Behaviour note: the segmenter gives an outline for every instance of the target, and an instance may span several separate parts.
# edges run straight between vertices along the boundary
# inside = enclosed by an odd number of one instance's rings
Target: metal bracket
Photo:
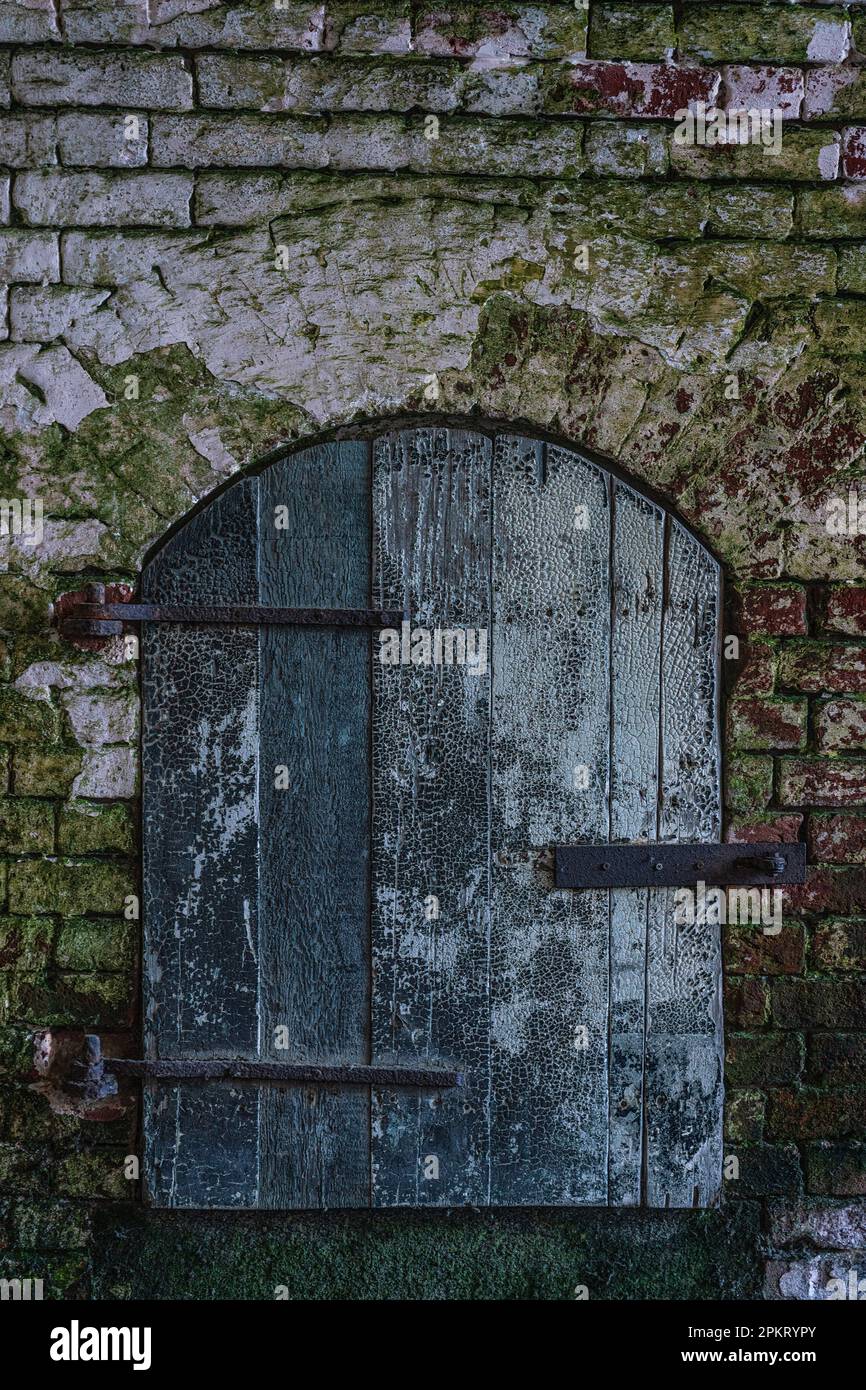
[[[310,626],[340,628],[399,628],[406,616],[402,610],[305,608],[283,608],[254,605],[229,606],[148,604],[131,602],[109,603],[105,601],[105,585],[93,584],[86,588],[87,601],[72,604],[58,623],[60,635],[68,640],[108,639],[122,634],[128,624],[149,623],[250,626],[273,625]]]
[[[200,1081],[205,1082],[225,1080],[263,1082],[280,1085],[291,1084],[325,1084],[442,1089],[463,1086],[463,1076],[460,1072],[435,1068],[388,1066],[320,1066],[312,1064],[281,1063],[235,1059],[163,1059],[157,1060],[108,1058],[104,1064],[113,1074],[151,1081]]]
[[[560,889],[667,886],[682,887],[702,882],[712,885],[757,887],[805,882],[806,846],[802,844],[761,843],[750,844],[616,844],[555,847],[555,886]]]

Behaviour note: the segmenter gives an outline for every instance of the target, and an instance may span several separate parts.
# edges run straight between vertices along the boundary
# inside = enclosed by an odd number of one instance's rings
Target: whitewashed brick
[[[10,338],[14,341],[49,342],[62,336],[77,319],[95,311],[111,292],[106,289],[84,289],[61,285],[53,285],[42,287],[14,287],[11,293],[9,310]]]
[[[53,0],[0,0],[0,34],[5,43],[28,44],[54,40],[60,37]]]
[[[61,114],[58,118],[57,129],[60,158],[63,164],[90,167],[140,167],[146,165],[148,150],[148,118],[140,112],[114,113],[77,112]],[[129,117],[134,118],[134,125],[129,124]],[[133,131],[132,138],[127,135],[128,130]]]
[[[60,280],[59,239],[56,233],[48,231],[33,231],[16,228],[9,228],[0,232],[0,279],[12,283],[34,283],[55,282]]]
[[[11,168],[35,168],[56,163],[56,121],[53,115],[26,113],[0,115],[0,159]]]
[[[179,227],[188,225],[193,181],[191,176],[178,173],[74,173],[63,171],[22,173],[16,176],[14,192],[15,206],[29,225],[92,225],[115,226],[129,225]]]
[[[192,102],[192,76],[181,56],[136,52],[107,52],[32,50],[15,54],[12,63],[12,90],[18,102],[40,106],[67,105],[137,107],[172,110],[190,109]]]
[[[732,111],[773,109],[780,111],[782,119],[796,119],[800,116],[804,95],[804,74],[802,69],[781,67],[734,65],[723,67],[723,110]]]

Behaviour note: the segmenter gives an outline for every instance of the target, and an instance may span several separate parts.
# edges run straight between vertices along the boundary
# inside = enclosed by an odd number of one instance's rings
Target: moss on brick
[[[16,690],[8,688],[0,688],[0,741],[15,744],[45,743],[54,740],[59,736],[60,723],[58,710],[48,703],[26,697]]]
[[[660,60],[675,46],[673,6],[668,4],[628,4],[604,3],[591,6],[588,50],[591,57],[618,61],[631,60]]]
[[[752,755],[740,755],[729,758],[727,766],[726,796],[729,809],[739,814],[754,814],[765,808],[771,800],[773,784],[773,765],[770,757]]]
[[[133,946],[132,924],[121,920],[115,921],[99,918],[95,919],[76,919],[60,924],[55,955],[55,963],[59,969],[74,971],[119,971],[131,967]]]
[[[14,913],[55,912],[67,916],[94,914],[116,915],[122,911],[126,897],[136,891],[130,871],[120,865],[98,861],[45,860],[13,864],[9,871],[9,910]]]
[[[16,916],[2,916],[0,920],[0,968],[28,971],[41,969],[49,963],[54,939],[55,927],[53,919],[44,917],[25,918]]]
[[[43,801],[11,797],[0,799],[0,851],[8,853],[26,853],[51,852],[54,848],[54,809],[52,805]]]
[[[61,808],[58,829],[58,847],[62,854],[89,854],[95,852],[115,851],[121,853],[132,853],[134,846],[133,822],[130,807],[121,804],[105,806],[87,802],[76,802]]]
[[[70,794],[75,779],[81,771],[83,756],[81,749],[30,747],[15,751],[13,761],[14,790],[23,795],[64,797]]]

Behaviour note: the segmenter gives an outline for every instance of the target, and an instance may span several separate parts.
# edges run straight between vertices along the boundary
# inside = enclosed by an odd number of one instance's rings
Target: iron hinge
[[[803,843],[783,844],[762,842],[750,844],[615,844],[554,847],[555,887],[572,889],[667,886],[684,887],[703,882],[714,886],[760,886],[805,883],[806,847]]]

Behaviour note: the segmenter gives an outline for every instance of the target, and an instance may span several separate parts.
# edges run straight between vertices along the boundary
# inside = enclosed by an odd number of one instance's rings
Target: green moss
[[[328,1214],[251,1217],[149,1213],[124,1209],[105,1210],[97,1215],[94,1295],[99,1298],[275,1299],[278,1288],[286,1288],[289,1299],[434,1300],[573,1300],[577,1285],[586,1285],[591,1300],[753,1297],[760,1285],[758,1213],[751,1205],[738,1203],[734,1210],[693,1212],[551,1211]]]
[[[105,807],[85,802],[76,802],[62,808],[58,828],[58,846],[61,852],[72,854],[86,854],[103,851],[115,851],[121,853],[132,853],[134,848],[134,830],[130,807],[118,804]]]
[[[81,751],[59,748],[29,747],[15,751],[13,763],[15,791],[23,795],[64,797],[70,794],[73,782],[81,770],[83,755]]]
[[[95,920],[77,919],[62,923],[58,935],[55,958],[58,968],[62,970],[80,971],[127,970],[132,964],[132,924],[121,920],[113,921],[100,918]]]
[[[52,918],[38,917],[26,918],[10,916],[0,917],[0,967],[26,971],[40,969],[48,964],[52,948],[55,928]]]
[[[42,743],[56,739],[59,734],[59,712],[46,702],[28,698],[14,689],[6,688],[0,691],[0,741],[16,744],[23,743]]]
[[[738,814],[756,813],[768,805],[772,795],[773,775],[773,758],[762,756],[740,755],[729,759],[727,770],[727,806]]]
[[[130,872],[117,864],[102,862],[43,860],[12,864],[9,873],[9,908],[12,913],[56,912],[66,916],[93,914],[116,915],[122,911],[126,896],[135,892]]]

